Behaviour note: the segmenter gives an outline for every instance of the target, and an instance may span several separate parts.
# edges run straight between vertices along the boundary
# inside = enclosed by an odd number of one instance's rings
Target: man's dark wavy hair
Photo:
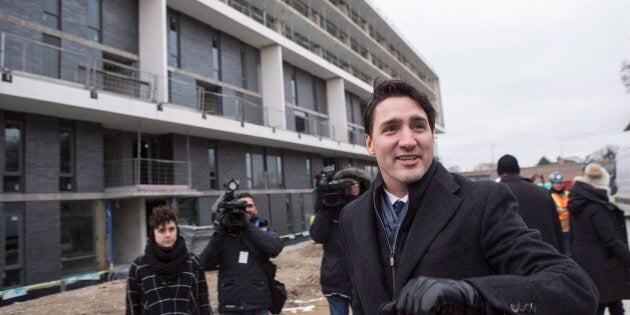
[[[378,104],[390,97],[409,97],[413,100],[423,109],[427,116],[432,133],[435,128],[435,120],[437,113],[434,107],[425,94],[419,91],[410,84],[405,81],[397,79],[390,79],[379,82],[375,82],[374,91],[364,113],[364,126],[365,134],[370,135],[372,134],[372,126],[374,118],[374,113]]]

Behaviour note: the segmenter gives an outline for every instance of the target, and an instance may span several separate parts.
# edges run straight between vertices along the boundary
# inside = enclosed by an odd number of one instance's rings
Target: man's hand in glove
[[[395,305],[384,305],[384,308],[394,308],[395,312],[400,315],[425,315],[448,314],[482,314],[483,305],[483,301],[477,290],[467,282],[448,279],[440,279],[424,277],[420,277],[408,281],[401,290],[395,302]]]

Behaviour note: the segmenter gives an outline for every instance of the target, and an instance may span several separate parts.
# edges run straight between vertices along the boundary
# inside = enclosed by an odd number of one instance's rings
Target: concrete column
[[[139,53],[140,69],[143,73],[143,79],[153,83],[155,101],[160,102],[166,102],[168,99],[168,67],[167,34],[167,9],[166,0],[139,0]],[[154,75],[152,77],[148,73]]]
[[[128,199],[114,200],[114,205],[112,208],[112,213],[113,229],[112,233],[114,245],[114,264],[117,265],[130,263],[137,257],[143,253],[146,243],[147,227],[145,204],[145,198],[140,198],[136,199]]]
[[[105,204],[104,200],[96,200],[94,205],[95,223],[96,252],[97,270],[105,270],[109,268],[108,253],[108,246],[106,234],[106,221]]]
[[[345,98],[345,86],[342,78],[334,78],[326,81],[328,111],[331,136],[335,141],[348,142],[347,116]]]
[[[285,111],[284,92],[284,81],[283,74],[282,53],[281,46],[277,45],[271,45],[261,49],[261,79],[264,112],[265,125],[285,129],[286,127]]]

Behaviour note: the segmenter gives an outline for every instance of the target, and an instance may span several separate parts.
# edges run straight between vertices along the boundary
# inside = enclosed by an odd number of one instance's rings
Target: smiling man
[[[376,85],[364,116],[365,139],[368,152],[376,158],[380,172],[367,192],[345,207],[341,216],[341,226],[350,268],[353,289],[352,314],[397,314],[401,315],[458,314],[512,314],[536,312],[540,314],[593,314],[596,309],[598,292],[591,280],[577,264],[541,241],[539,233],[526,227],[517,211],[518,205],[506,186],[492,181],[474,182],[447,171],[434,157],[434,134],[436,111],[426,96],[404,81],[388,80]]]

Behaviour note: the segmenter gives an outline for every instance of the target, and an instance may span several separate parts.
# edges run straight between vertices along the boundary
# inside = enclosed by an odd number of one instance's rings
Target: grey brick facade
[[[106,45],[132,53],[138,54],[138,12],[139,8],[138,4],[138,0],[104,0],[102,3],[102,43]]]
[[[35,114],[25,114],[24,135],[24,192],[29,193],[55,193],[59,191],[59,137],[58,120],[52,117]]]
[[[217,141],[217,164],[219,165],[218,172],[218,181],[220,189],[222,189],[224,183],[233,178],[239,179],[243,188],[245,187],[246,170],[245,157],[246,148],[241,144],[222,141]]]
[[[60,224],[60,210],[58,201],[25,202],[25,249],[24,253],[25,257],[25,274],[26,284],[34,284],[59,279],[61,275],[61,267]]]
[[[81,121],[77,121],[75,129],[75,177],[77,192],[98,192],[103,191],[104,187],[103,138],[103,130],[100,124]]]
[[[191,173],[192,189],[201,190],[201,191],[210,189],[209,178],[208,153],[208,140],[203,138],[189,136],[189,150],[187,149],[186,136],[184,135],[172,135],[173,143],[172,147],[173,159],[176,161],[189,161],[188,150],[190,153]],[[188,176],[187,171],[186,174],[177,174],[180,175]]]

